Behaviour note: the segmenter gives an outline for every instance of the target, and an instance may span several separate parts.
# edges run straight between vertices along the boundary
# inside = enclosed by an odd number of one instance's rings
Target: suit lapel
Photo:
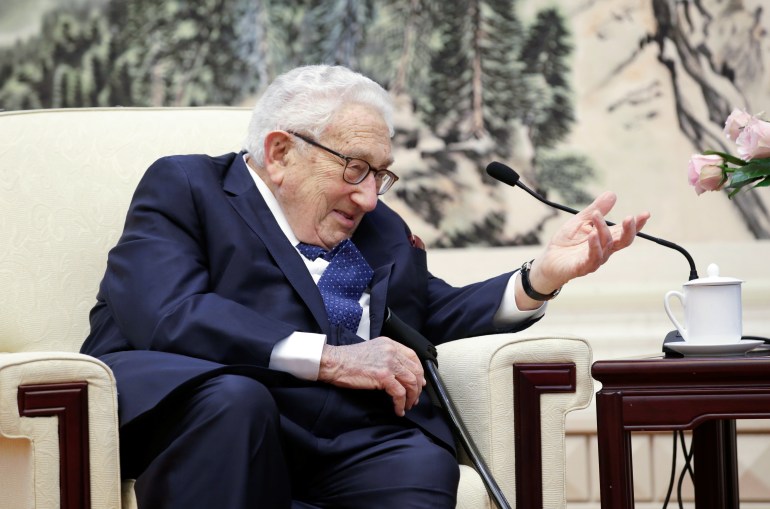
[[[283,233],[267,205],[259,192],[241,155],[238,155],[228,170],[223,183],[223,189],[227,193],[231,205],[254,233],[259,237],[270,253],[273,259],[308,307],[322,330],[328,331],[330,326],[323,301],[316,285],[299,255]]]
[[[368,215],[363,218],[352,239],[374,271],[372,282],[370,286],[370,307],[369,311],[370,325],[370,333],[372,338],[380,335],[385,315],[386,303],[390,278],[393,266],[393,262],[391,254],[384,250],[380,244],[380,238],[375,228],[372,224],[371,217]]]

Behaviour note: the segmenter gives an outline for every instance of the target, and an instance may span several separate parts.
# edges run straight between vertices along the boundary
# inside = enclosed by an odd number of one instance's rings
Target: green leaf
[[[742,169],[745,173],[755,176],[770,176],[770,159],[766,158],[756,159],[748,162]]]
[[[744,180],[736,183],[734,178],[731,183],[727,188],[732,190],[727,197],[731,198],[737,194],[742,188],[752,183],[756,179],[750,180]]]
[[[735,187],[739,184],[750,182],[759,178],[755,176],[748,174],[740,170],[736,170],[732,175],[731,179],[731,183],[730,187]]]

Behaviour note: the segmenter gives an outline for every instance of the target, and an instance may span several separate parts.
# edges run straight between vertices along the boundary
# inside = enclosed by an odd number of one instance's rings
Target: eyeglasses
[[[304,141],[309,144],[326,151],[336,156],[345,161],[345,166],[343,172],[343,180],[348,183],[354,185],[359,184],[365,180],[371,171],[374,173],[375,182],[377,187],[377,194],[382,195],[386,193],[399,178],[392,171],[381,169],[374,169],[367,161],[360,159],[344,155],[321,144],[310,138],[292,131],[286,131],[290,134]]]

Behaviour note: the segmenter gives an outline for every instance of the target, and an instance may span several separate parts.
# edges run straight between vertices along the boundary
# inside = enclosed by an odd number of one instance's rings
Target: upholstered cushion
[[[248,125],[251,110],[244,108],[157,109],[145,108],[110,108],[106,109],[50,110],[0,113],[1,164],[0,179],[0,247],[0,351],[78,350],[88,331],[88,312],[95,302],[96,292],[105,267],[107,251],[117,242],[134,188],[148,166],[159,157],[179,153],[203,153],[218,154],[239,150]]]
[[[460,480],[458,490],[457,509],[491,509],[490,500],[483,482],[480,476],[472,467],[460,464]]]

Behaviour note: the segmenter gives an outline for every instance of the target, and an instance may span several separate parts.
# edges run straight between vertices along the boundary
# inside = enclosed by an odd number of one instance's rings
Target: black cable
[[[679,433],[682,449],[685,459],[685,463],[684,468],[689,471],[690,477],[694,485],[694,474],[691,461],[695,450],[691,447],[689,453],[684,440],[684,433],[680,429]]]
[[[677,433],[675,430],[673,433],[673,445],[672,462],[670,480],[668,489],[664,503],[663,509],[667,509],[667,508],[673,488],[675,476],[677,457]]]
[[[747,340],[760,340],[766,343],[770,343],[770,338],[758,336],[750,335],[743,335],[740,339]]]
[[[685,442],[683,431],[678,431],[683,453],[685,459],[685,463],[679,477],[677,488],[677,493],[679,508],[684,509],[681,491],[684,478],[686,473],[689,471],[691,479],[694,485],[694,474],[691,465],[691,461],[693,453],[692,447],[688,453]]]
[[[682,492],[681,494],[683,479],[688,471],[694,486],[694,473],[691,462],[694,452],[691,447],[689,451],[685,442],[684,434],[682,430],[673,432],[673,444],[671,472],[668,489],[662,509],[667,509],[673,489],[674,481],[676,477],[677,449],[677,439],[681,442],[682,449],[685,462],[677,482],[677,500],[679,509],[683,509]]]

